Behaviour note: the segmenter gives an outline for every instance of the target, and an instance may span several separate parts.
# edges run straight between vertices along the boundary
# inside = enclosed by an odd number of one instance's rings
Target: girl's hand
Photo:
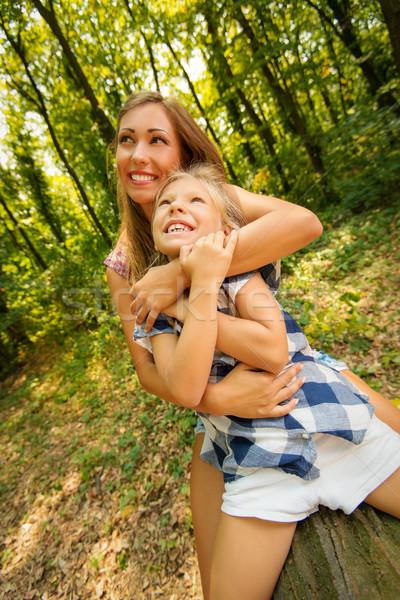
[[[190,284],[182,269],[178,260],[174,260],[167,265],[150,268],[144,277],[134,284],[130,292],[133,300],[130,306],[131,311],[136,317],[136,321],[139,325],[147,319],[145,329],[147,332],[151,329],[155,320],[160,312],[164,312],[167,307],[173,304],[182,293]]]
[[[198,239],[193,246],[182,246],[180,253],[180,263],[185,274],[191,279],[192,285],[201,286],[207,286],[214,283],[221,284],[230,266],[237,239],[237,232],[233,230],[227,238],[222,230],[215,233],[211,233]]]
[[[300,377],[292,381],[300,371],[303,366],[299,363],[294,364],[286,371],[278,376],[262,371],[257,371],[243,363],[239,363],[226,377],[219,382],[208,386],[206,395],[197,409],[202,412],[208,412],[216,416],[229,415],[244,418],[264,418],[281,417],[291,412],[297,404],[297,399],[292,397],[304,383],[304,378]],[[283,405],[279,404],[291,398],[289,402]]]

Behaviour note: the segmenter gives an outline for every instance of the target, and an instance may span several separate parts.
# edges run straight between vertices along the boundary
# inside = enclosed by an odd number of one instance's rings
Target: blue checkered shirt
[[[338,436],[356,444],[361,443],[375,408],[368,401],[368,397],[354,386],[339,372],[327,365],[325,361],[315,357],[302,330],[293,317],[280,307],[286,326],[291,361],[287,368],[295,362],[303,362],[302,374],[307,380],[296,394],[299,399],[297,406],[289,414],[279,418],[245,419],[232,416],[216,416],[198,412],[207,431],[200,456],[207,462],[222,471],[225,481],[231,481],[261,468],[274,467],[308,480],[319,477],[316,448],[311,433],[326,433]],[[226,279],[221,287],[218,302],[218,309],[227,314],[235,315],[235,296],[255,272],[251,272]],[[151,351],[150,336],[162,333],[181,334],[182,322],[160,314],[152,330],[145,334],[143,327],[135,327],[134,340]],[[238,363],[235,359],[216,350],[208,382],[214,383],[222,379]],[[269,271],[262,273],[267,283],[274,292],[279,284],[279,271],[271,264]]]

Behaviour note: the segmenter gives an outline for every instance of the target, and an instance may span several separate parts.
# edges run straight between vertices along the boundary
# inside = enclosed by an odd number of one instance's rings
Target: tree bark
[[[379,0],[381,8],[389,33],[395,62],[399,74],[400,76],[400,4],[399,0]]]
[[[66,155],[59,142],[49,116],[43,96],[32,75],[25,57],[25,52],[20,40],[17,42],[12,38],[5,27],[4,23],[1,24],[9,42],[20,59],[38,100],[36,101],[18,85],[14,84],[18,92],[32,103],[42,116],[47,126],[55,148],[68,173],[74,182],[82,199],[84,207],[86,208],[92,220],[91,223],[95,230],[99,231],[106,242],[111,248],[112,244],[111,239],[99,220],[81,183],[75,171],[67,159]]]
[[[70,46],[63,34],[59,25],[55,14],[53,10],[49,10],[38,0],[32,0],[33,4],[43,18],[47,23],[58,40],[80,87],[91,105],[92,109],[93,120],[98,123],[100,130],[107,144],[111,142],[115,135],[115,129],[102,109],[99,102],[96,97],[92,88]]]
[[[20,233],[24,239],[38,266],[44,271],[48,268],[46,263],[42,256],[37,250],[31,241],[28,235],[25,231],[21,224],[16,219],[11,211],[8,207],[2,195],[0,195],[0,202],[2,205],[8,216],[13,223],[15,227]]]
[[[346,515],[340,511],[335,512],[322,507],[319,512],[298,524],[293,543],[273,596],[273,600],[398,600],[400,585],[400,521],[363,503],[352,515]]]
[[[261,62],[261,69],[269,85],[277,100],[285,121],[289,118],[291,122],[288,127],[293,127],[296,132],[302,141],[309,156],[314,169],[319,174],[324,174],[325,170],[323,163],[321,149],[308,133],[306,125],[296,106],[296,103],[289,90],[283,88],[275,77],[271,69],[265,60]],[[260,45],[249,22],[240,7],[235,12],[235,17],[242,28],[244,33],[248,39],[253,53],[257,57],[260,53]]]

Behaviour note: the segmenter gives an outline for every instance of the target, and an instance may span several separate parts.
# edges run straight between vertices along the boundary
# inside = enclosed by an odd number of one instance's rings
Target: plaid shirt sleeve
[[[114,270],[118,274],[127,279],[128,273],[127,259],[127,255],[122,245],[118,245],[112,250],[104,261],[104,264]]]

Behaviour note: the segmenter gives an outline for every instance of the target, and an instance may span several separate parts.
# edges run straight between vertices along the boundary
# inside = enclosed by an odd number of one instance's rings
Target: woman
[[[137,277],[150,262],[154,249],[150,228],[150,222],[156,193],[169,172],[179,167],[186,168],[193,160],[214,163],[223,171],[222,161],[216,149],[182,106],[175,99],[163,98],[158,93],[142,92],[129,98],[119,114],[115,147],[118,176],[118,194],[122,215],[122,227],[117,249],[106,259],[109,287],[119,315],[140,382],[147,391],[168,401],[177,403],[158,376],[151,354],[133,342],[135,318],[131,314],[130,281],[134,282],[132,310],[137,314],[137,323],[143,322],[148,314],[146,328],[150,329],[158,312],[172,304],[188,284],[178,262],[174,261],[165,266],[155,267],[138,283]],[[229,276],[259,268],[303,247],[321,234],[322,228],[318,218],[306,209],[275,198],[255,195],[236,186],[226,184],[229,193],[242,209],[249,223],[240,230]],[[257,372],[244,365],[240,365],[218,384],[208,385],[198,411],[219,415],[229,414],[244,417],[284,416],[294,408],[294,399],[284,407],[278,404],[291,397],[301,385],[301,378],[290,384],[299,367],[293,367],[279,378],[264,372]],[[198,432],[194,445],[191,474],[191,507],[204,595],[208,599],[212,551],[220,512],[223,484],[221,473],[198,458],[204,434]],[[346,368],[342,373],[369,395],[379,418],[400,432],[400,412]]]

